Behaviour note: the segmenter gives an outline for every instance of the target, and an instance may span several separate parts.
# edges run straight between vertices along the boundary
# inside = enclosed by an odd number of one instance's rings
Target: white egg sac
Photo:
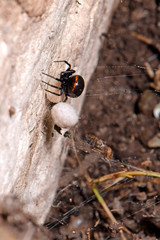
[[[60,102],[53,106],[53,108],[51,110],[51,114],[55,124],[60,127],[63,128],[70,128],[74,126],[78,121],[78,115],[75,109],[69,104],[65,102]]]

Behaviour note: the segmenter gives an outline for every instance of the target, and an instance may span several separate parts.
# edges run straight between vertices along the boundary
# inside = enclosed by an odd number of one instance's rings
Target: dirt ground
[[[100,53],[99,62],[90,82],[87,92],[79,123],[74,130],[77,151],[83,165],[91,177],[96,178],[111,173],[134,167],[160,172],[160,152],[159,147],[151,147],[149,141],[159,133],[160,121],[153,116],[153,110],[159,101],[159,90],[154,89],[150,84],[152,81],[147,74],[145,67],[143,68],[145,62],[149,62],[154,70],[157,69],[159,62],[159,52],[152,46],[150,46],[136,39],[132,36],[131,31],[134,31],[154,40],[158,43],[160,35],[160,2],[147,0],[123,0],[115,13],[108,33],[104,33],[101,38],[104,43]],[[46,225],[53,234],[53,239],[75,240],[82,239],[106,240],[109,239],[121,239],[118,230],[118,226],[114,226],[105,215],[104,212],[91,191],[88,187],[82,172],[79,168],[73,152],[72,147],[70,147],[69,155],[62,174],[56,200],[55,200]],[[137,239],[153,240],[160,239],[160,186],[158,182],[148,177],[137,177],[132,179],[123,181],[109,191],[103,191],[106,186],[104,184],[99,186],[106,203],[114,215],[119,224],[124,226],[132,232]],[[91,134],[102,140],[113,149],[113,158],[108,160],[92,145],[87,137],[88,134]],[[130,235],[125,233],[126,239],[135,239]]]

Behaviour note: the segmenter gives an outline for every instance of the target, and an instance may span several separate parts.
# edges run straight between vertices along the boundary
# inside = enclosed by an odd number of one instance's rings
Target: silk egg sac
[[[51,110],[51,114],[55,124],[61,128],[70,128],[74,126],[78,121],[79,118],[77,113],[75,109],[68,103],[64,102],[60,102],[56,104],[55,104]]]

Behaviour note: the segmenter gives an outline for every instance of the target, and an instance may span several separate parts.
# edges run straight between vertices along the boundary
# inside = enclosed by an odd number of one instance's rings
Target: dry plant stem
[[[158,66],[158,68],[155,72],[154,74],[154,72],[151,68],[151,67],[149,63],[145,63],[145,65],[147,68],[147,72],[149,76],[153,81],[153,83],[150,83],[150,86],[155,89],[159,91],[160,89],[160,70]],[[160,54],[160,44],[155,42],[154,40],[146,37],[142,35],[135,32],[131,32],[132,36],[148,45],[154,47]]]
[[[91,240],[90,235],[91,228],[90,230],[90,227],[87,231],[87,240]]]
[[[110,210],[106,204],[104,200],[101,196],[98,190],[94,184],[92,187],[92,190],[97,198],[99,202],[102,206],[106,213],[108,217],[111,221],[111,222],[116,224],[119,225],[118,221],[115,218]],[[126,227],[122,226],[121,225],[118,229],[119,232],[122,239],[124,240],[127,238],[124,235],[123,231],[124,231],[128,234],[132,236],[132,238],[137,240],[139,239],[135,237],[134,234],[131,233]]]
[[[149,77],[154,81],[150,83],[150,86],[155,89],[159,91],[160,89],[160,66],[159,64],[158,69],[156,69],[155,73],[152,68],[148,62],[145,62],[144,65],[146,66],[147,72],[149,76]]]
[[[79,158],[76,150],[75,143],[73,136],[73,131],[71,134],[71,138],[74,152],[77,160],[80,166],[83,169],[84,175],[88,183],[89,187],[90,187],[97,198],[97,199],[105,211],[105,212],[107,216],[111,221],[112,223],[119,224],[106,204],[104,200],[101,196],[96,186],[94,185],[97,183],[103,182],[110,179],[116,178],[116,180],[120,181],[125,178],[127,177],[129,178],[133,178],[133,176],[145,176],[156,177],[160,178],[160,173],[156,172],[148,171],[139,169],[141,170],[137,171],[123,171],[110,174],[104,176],[94,180],[91,179],[84,168],[83,167]],[[138,240],[128,229],[123,226],[120,226],[118,229],[122,240],[126,240],[126,238],[123,231],[124,231],[130,235],[131,235],[133,239],[137,239]],[[111,186],[110,186],[106,189],[110,189],[113,187]]]
[[[151,79],[154,80],[154,71],[152,70],[151,65],[147,62],[144,63],[144,64],[146,68],[148,74]]]
[[[84,173],[84,175],[88,183],[89,187],[91,187],[100,204],[101,204],[106,213],[107,217],[111,220],[112,223],[116,223],[118,226],[118,223],[114,216],[113,215],[103,199],[99,193],[98,190],[93,182],[93,181],[89,176],[86,171],[83,167],[80,160],[76,150],[75,143],[73,136],[73,132],[71,132],[71,137],[73,149],[75,155],[77,160],[80,167],[82,167],[82,169]],[[122,226],[119,230],[120,235],[122,240],[127,240],[124,235],[123,230],[125,230],[128,234],[129,230],[126,231],[124,227]],[[132,235],[131,232],[130,234]]]
[[[129,178],[133,178],[133,176],[145,176],[156,177],[160,178],[160,173],[156,172],[141,170],[143,171],[126,171],[118,172],[106,175],[97,179],[93,180],[94,183],[98,183],[106,181],[110,179],[122,177],[123,178],[127,177]]]
[[[152,46],[153,47],[158,50],[159,53],[160,51],[160,44],[158,44],[151,39],[144,36],[135,32],[131,32],[131,35],[137,39],[147,44],[148,45]]]
[[[106,191],[109,191],[113,189],[115,186],[116,185],[125,178],[120,177],[120,178],[115,179],[112,183],[113,184],[108,184],[108,186],[104,187],[105,192]]]
[[[110,219],[112,223],[116,223],[118,226],[118,223],[114,216],[113,215],[103,199],[99,193],[96,187],[94,186],[93,185],[92,190],[97,198],[99,202],[102,206],[106,213],[108,218]],[[121,235],[122,240],[126,240],[126,239],[125,237],[122,229],[119,229],[120,237]]]

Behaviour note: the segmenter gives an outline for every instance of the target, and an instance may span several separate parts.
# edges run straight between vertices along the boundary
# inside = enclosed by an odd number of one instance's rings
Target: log
[[[9,195],[16,196],[19,201],[23,203],[23,210],[28,213],[34,216],[38,224],[43,224],[48,213],[55,195],[59,179],[67,153],[68,145],[68,140],[54,130],[54,125],[49,106],[49,102],[57,102],[63,99],[50,93],[46,94],[44,90],[45,86],[41,81],[54,81],[53,79],[49,79],[41,73],[44,72],[59,78],[60,72],[66,69],[65,63],[55,63],[54,60],[67,60],[76,71],[76,73],[82,75],[85,80],[85,91],[88,82],[96,66],[98,59],[98,54],[102,41],[100,37],[102,33],[106,31],[109,25],[113,11],[118,4],[118,0],[65,1],[61,0],[48,1],[42,0],[37,1],[33,0],[23,0],[11,1],[1,0],[0,5],[0,27],[1,31],[0,40],[0,68],[1,76],[0,87],[1,91],[0,98],[0,141],[1,145],[0,150],[0,198],[2,199]],[[85,96],[85,92],[78,99],[69,99],[68,102],[80,113]]]

